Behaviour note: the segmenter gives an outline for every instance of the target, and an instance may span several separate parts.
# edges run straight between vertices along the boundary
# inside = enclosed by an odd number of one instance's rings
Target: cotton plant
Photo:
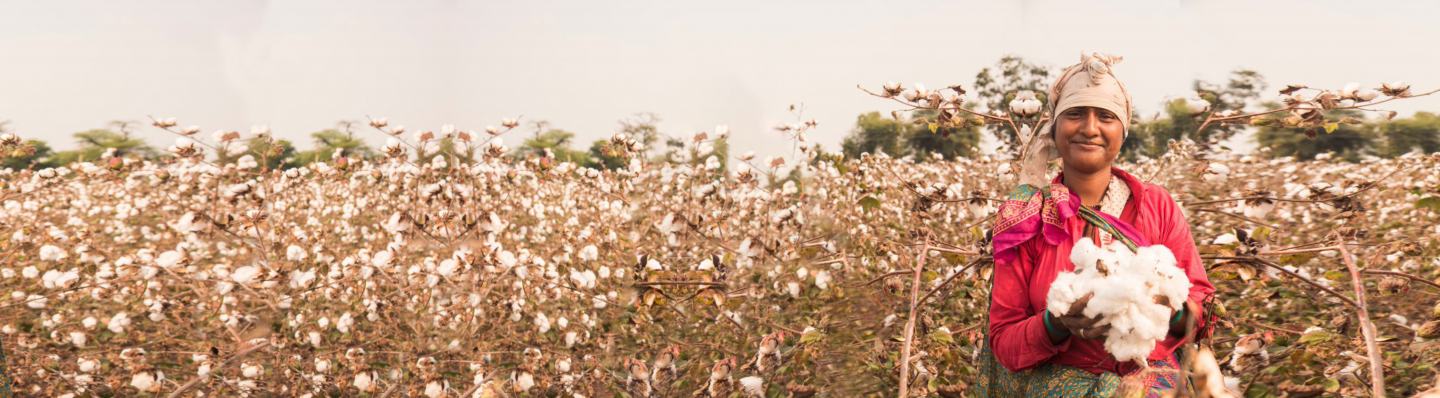
[[[1072,249],[1070,259],[1075,266],[1073,271],[1058,274],[1047,296],[1047,310],[1052,314],[1061,315],[1070,314],[1073,305],[1083,303],[1082,316],[1097,320],[1095,328],[1109,328],[1103,333],[1105,349],[1121,361],[1133,361],[1143,367],[1148,366],[1146,360],[1156,343],[1167,335],[1172,314],[1182,308],[1191,284],[1169,249],[1161,245],[1145,246],[1132,251],[1118,241],[1102,247],[1096,245],[1087,239],[1080,239]]]

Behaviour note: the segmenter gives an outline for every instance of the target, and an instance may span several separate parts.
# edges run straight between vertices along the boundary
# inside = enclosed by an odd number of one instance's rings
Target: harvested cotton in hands
[[[1117,241],[1105,247],[1098,247],[1088,240],[1082,238],[1072,249],[1070,259],[1075,266],[1074,271],[1058,273],[1047,295],[1047,309],[1056,317],[1066,315],[1074,303],[1087,295],[1093,294],[1083,310],[1083,316],[1099,320],[1095,326],[1109,326],[1104,345],[1107,351],[1121,361],[1133,361],[1143,367],[1147,366],[1146,360],[1158,340],[1163,339],[1168,331],[1171,314],[1183,307],[1191,284],[1171,252],[1162,245],[1141,247],[1133,252]]]

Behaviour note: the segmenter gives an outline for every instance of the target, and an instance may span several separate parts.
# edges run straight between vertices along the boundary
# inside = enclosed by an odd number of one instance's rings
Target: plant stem
[[[909,369],[909,363],[911,357],[915,326],[919,307],[920,287],[922,275],[930,245],[928,236],[921,245],[913,272],[909,305],[909,315],[904,332],[904,338],[901,355],[899,397],[904,398],[908,397]]]
[[[1365,298],[1364,284],[1359,270],[1355,264],[1352,255],[1343,242],[1335,246],[1341,253],[1342,258],[1350,274],[1355,293],[1361,330],[1365,342],[1370,365],[1372,395],[1377,398],[1385,397],[1383,362],[1376,338],[1376,329],[1370,319]]]

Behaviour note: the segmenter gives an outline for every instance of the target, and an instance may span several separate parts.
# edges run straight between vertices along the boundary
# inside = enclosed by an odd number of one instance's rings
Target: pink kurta
[[[1018,246],[1015,258],[1001,261],[995,265],[989,326],[991,350],[1002,365],[1012,371],[1024,370],[1046,363],[1076,367],[1092,373],[1111,372],[1124,376],[1139,368],[1134,362],[1120,363],[1103,348],[1103,340],[1070,337],[1058,345],[1051,343],[1042,319],[1049,287],[1059,272],[1072,271],[1074,267],[1069,258],[1074,238],[1052,246],[1041,238],[1027,240]],[[1178,266],[1184,270],[1191,282],[1189,301],[1199,304],[1214,292],[1214,288],[1208,280],[1188,225],[1179,207],[1167,191],[1158,186],[1142,182],[1119,169],[1112,169],[1114,175],[1128,184],[1132,195],[1118,219],[1132,226],[1148,243],[1165,245],[1176,257]],[[1182,339],[1173,336],[1158,342],[1149,360],[1169,360]],[[1075,215],[1064,224],[1071,237],[1082,238],[1086,221]],[[1053,327],[1063,327],[1055,322]]]

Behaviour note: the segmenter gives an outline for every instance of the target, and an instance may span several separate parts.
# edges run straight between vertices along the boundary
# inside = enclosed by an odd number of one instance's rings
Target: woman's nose
[[[1099,122],[1096,112],[1087,112],[1079,129],[1079,133],[1091,137],[1100,135]]]

